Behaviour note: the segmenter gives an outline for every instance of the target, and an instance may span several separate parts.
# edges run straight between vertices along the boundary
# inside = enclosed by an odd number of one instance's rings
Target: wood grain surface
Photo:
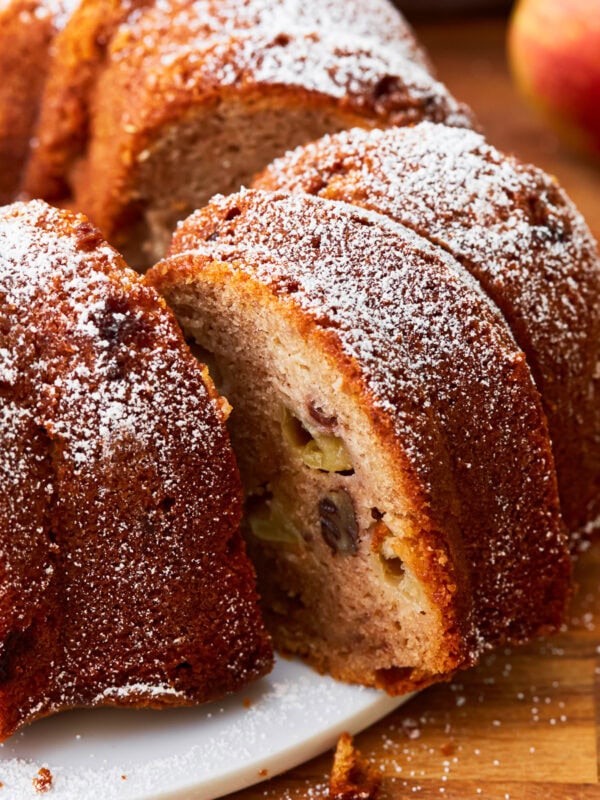
[[[600,800],[598,757],[600,736],[600,542],[581,555],[575,569],[579,590],[574,600],[566,629],[555,638],[489,656],[480,667],[461,674],[452,683],[425,690],[408,704],[356,738],[356,744],[383,775],[383,797],[396,800],[404,798],[472,800]],[[566,151],[520,99],[511,83],[505,59],[505,20],[488,20],[418,25],[417,33],[430,52],[439,74],[456,96],[471,104],[491,143],[555,174],[585,215],[597,238],[600,234],[600,170]],[[326,780],[331,764],[331,752],[294,770],[231,797],[236,800],[327,797]]]

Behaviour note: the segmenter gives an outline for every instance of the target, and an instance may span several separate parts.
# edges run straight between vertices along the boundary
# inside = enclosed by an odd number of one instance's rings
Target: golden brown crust
[[[339,338],[322,317],[317,318],[301,313],[293,298],[294,278],[262,282],[249,278],[257,259],[276,270],[280,262],[263,251],[257,254],[241,249],[213,245],[204,253],[195,215],[193,223],[186,231],[198,245],[199,249],[171,256],[151,269],[145,276],[145,281],[162,293],[177,315],[178,309],[172,291],[187,283],[194,284],[200,279],[213,286],[228,285],[241,303],[251,307],[270,308],[273,313],[295,325],[313,350],[329,361],[342,376],[348,392],[370,417],[376,434],[371,446],[386,448],[395,455],[395,483],[403,490],[407,517],[403,522],[412,552],[411,568],[422,582],[439,617],[440,641],[429,641],[428,666],[418,665],[411,669],[387,670],[373,680],[367,680],[364,671],[357,670],[349,658],[340,658],[334,647],[323,650],[312,646],[309,635],[311,610],[296,614],[292,604],[283,623],[280,615],[269,607],[270,595],[279,601],[278,591],[271,591],[278,584],[285,586],[284,570],[276,555],[260,547],[251,548],[251,556],[258,570],[260,591],[265,601],[263,613],[280,652],[303,656],[319,672],[332,674],[335,678],[352,683],[370,683],[392,694],[400,695],[448,678],[458,669],[476,660],[471,621],[473,588],[461,537],[455,518],[456,505],[451,467],[443,437],[429,425],[426,436],[438,457],[416,464],[399,444],[392,417],[377,406],[360,364],[341,347]],[[425,398],[412,399],[416,406]]]
[[[70,194],[68,186],[70,171],[75,160],[85,149],[90,122],[90,105],[97,77],[102,68],[107,50],[119,24],[138,8],[148,4],[151,0],[81,0],[63,31],[58,35],[54,44],[55,56],[42,99],[41,112],[36,139],[33,143],[25,179],[25,191],[31,198],[42,197],[49,200],[68,200]]]
[[[487,144],[478,133],[462,131],[458,137],[453,130],[424,123],[412,129],[367,132],[355,130],[324,138],[278,160],[254,181],[257,188],[305,191],[384,213],[444,247],[461,261],[502,311],[525,354],[541,394],[553,444],[563,516],[573,534],[600,522],[600,265],[596,245],[586,225],[555,180],[535,168],[505,156]]]
[[[60,212],[38,202],[7,207],[0,218],[0,276],[2,336],[0,529],[3,553],[0,601],[1,650],[0,735],[5,738],[21,724],[67,707],[102,704],[161,707],[204,702],[234,690],[269,670],[273,653],[258,612],[253,573],[239,533],[241,506],[239,478],[214,387],[206,382],[164,303],[131,272],[84,217]]]
[[[357,395],[376,424],[379,435],[400,458],[397,479],[410,499],[415,531],[415,571],[447,618],[446,670],[475,660],[483,648],[499,641],[520,641],[560,623],[568,589],[570,568],[558,506],[552,457],[543,413],[525,361],[504,322],[461,266],[410,232],[382,217],[308,197],[247,192],[214,202],[187,220],[174,235],[170,259],[150,273],[150,278],[168,298],[179,285],[201,275],[212,252],[220,264],[221,278],[239,282],[261,304],[266,286],[314,340],[317,348],[338,365],[346,381],[357,381]],[[391,676],[389,689],[406,689],[432,680],[431,676],[415,674],[407,681],[404,675]]]
[[[60,2],[54,3],[47,0],[10,0],[0,11],[0,116],[0,205],[12,200],[20,185],[21,172],[27,157],[31,137],[37,117],[39,104],[50,63],[50,46],[55,36],[61,12]]]
[[[323,3],[288,0],[275,12],[272,3],[256,0],[242,4],[235,0],[174,0],[168,4],[157,4],[151,0],[82,0],[65,32],[56,42],[57,55],[45,96],[39,133],[27,181],[27,191],[31,197],[61,198],[69,195],[72,167],[86,149],[86,139],[93,127],[94,101],[97,83],[112,53],[139,62],[139,53],[133,52],[142,45],[148,52],[171,51],[186,42],[194,41],[199,52],[215,37],[226,39],[235,33],[251,28],[295,25],[313,30],[346,28],[379,41],[390,42],[416,62],[426,66],[427,60],[403,18],[383,0],[354,0],[350,3],[333,0]],[[137,68],[142,75],[145,67],[138,64]],[[117,33],[120,23],[124,27]]]
[[[132,235],[132,229],[146,203],[152,205],[140,175],[156,144],[196,113],[218,116],[221,110],[240,105],[241,114],[253,119],[239,124],[260,125],[261,109],[328,114],[335,122],[323,123],[323,130],[336,130],[351,125],[404,124],[426,118],[469,126],[471,117],[426,70],[390,46],[382,45],[375,39],[338,33],[335,40],[321,33],[294,27],[293,15],[290,27],[259,25],[250,31],[242,25],[219,30],[222,21],[216,11],[208,13],[202,29],[184,2],[179,24],[164,31],[165,22],[152,5],[121,28],[88,63],[93,78],[83,90],[69,75],[72,70],[69,38],[80,37],[75,21],[60,40],[55,74],[45,100],[37,147],[32,156],[25,187],[28,196],[54,196],[72,193],[76,202],[114,242]]]

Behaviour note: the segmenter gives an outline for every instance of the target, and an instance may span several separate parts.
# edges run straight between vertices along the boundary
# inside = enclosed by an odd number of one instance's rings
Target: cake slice
[[[253,174],[287,149],[326,133],[357,125],[366,127],[413,123],[424,118],[469,126],[472,117],[426,69],[401,18],[389,30],[406,30],[393,44],[383,40],[384,21],[391,17],[388,4],[373,3],[373,33],[366,36],[366,18],[356,33],[351,30],[366,2],[289,2],[279,5],[277,14],[261,0],[254,0],[240,8],[237,3],[147,3],[123,16],[119,24],[99,37],[93,34],[103,17],[86,28],[92,54],[87,59],[78,57],[82,32],[77,15],[58,42],[55,69],[45,94],[37,144],[33,150],[25,184],[27,196],[71,202],[90,216],[112,243],[123,249],[133,265],[143,267],[163,256],[176,223],[206,202],[216,192],[230,192],[249,182]]]
[[[458,130],[425,122],[413,128],[365,131],[357,129],[319,140],[276,161],[254,182],[257,188],[312,192],[329,199],[352,203],[388,215],[446,249],[465,266],[501,310],[525,354],[542,397],[554,451],[563,516],[575,539],[600,527],[600,263],[597,245],[581,216],[555,180],[534,167],[500,153],[475,132]]]
[[[272,665],[272,649],[260,616],[252,567],[239,531],[242,502],[240,480],[224,422],[229,408],[189,351],[173,318],[160,298],[138,278],[84,217],[57,211],[40,202],[3,207],[0,213],[0,551],[0,740],[32,720],[66,708],[101,705],[168,707],[217,699],[266,673]]]
[[[40,100],[51,63],[51,49],[53,41],[68,19],[75,0],[4,0],[0,5],[0,114],[0,205],[12,200],[19,188],[39,110]]]
[[[340,678],[401,693],[449,676],[458,668],[475,663],[484,650],[499,643],[523,641],[560,623],[568,593],[570,566],[566,537],[559,511],[553,462],[544,414],[527,363],[499,312],[459,262],[407,229],[379,215],[311,196],[250,191],[214,200],[179,226],[168,257],[145,277],[161,291],[234,409],[228,422],[246,493],[246,526],[268,622],[277,646]]]

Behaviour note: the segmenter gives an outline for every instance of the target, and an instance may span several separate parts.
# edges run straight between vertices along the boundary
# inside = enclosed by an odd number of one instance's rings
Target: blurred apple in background
[[[509,30],[509,57],[514,76],[521,90],[545,116],[557,133],[578,150],[590,152],[600,158],[600,0],[519,0],[514,8]]]

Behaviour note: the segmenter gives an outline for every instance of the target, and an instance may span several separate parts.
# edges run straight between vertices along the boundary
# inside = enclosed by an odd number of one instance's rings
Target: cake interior
[[[204,105],[193,107],[185,117],[166,127],[152,145],[137,155],[138,164],[131,181],[136,190],[128,195],[139,213],[134,227],[128,227],[125,255],[128,262],[143,269],[164,256],[177,223],[198,208],[202,208],[215,193],[229,194],[250,183],[254,175],[274,159],[295,146],[360,123],[356,116],[349,113],[302,104],[298,98],[276,98],[272,92],[250,100],[220,99],[208,108]]]
[[[164,291],[199,359],[207,363],[215,384],[233,406],[228,425],[241,471],[246,497],[245,530],[249,551],[255,563],[268,626],[279,649],[306,657],[314,666],[341,679],[379,686],[396,693],[429,681],[442,669],[443,623],[439,609],[415,574],[417,566],[411,540],[418,535],[397,472],[356,392],[330,358],[300,333],[295,317],[278,314],[238,286],[236,290],[200,280]]]

